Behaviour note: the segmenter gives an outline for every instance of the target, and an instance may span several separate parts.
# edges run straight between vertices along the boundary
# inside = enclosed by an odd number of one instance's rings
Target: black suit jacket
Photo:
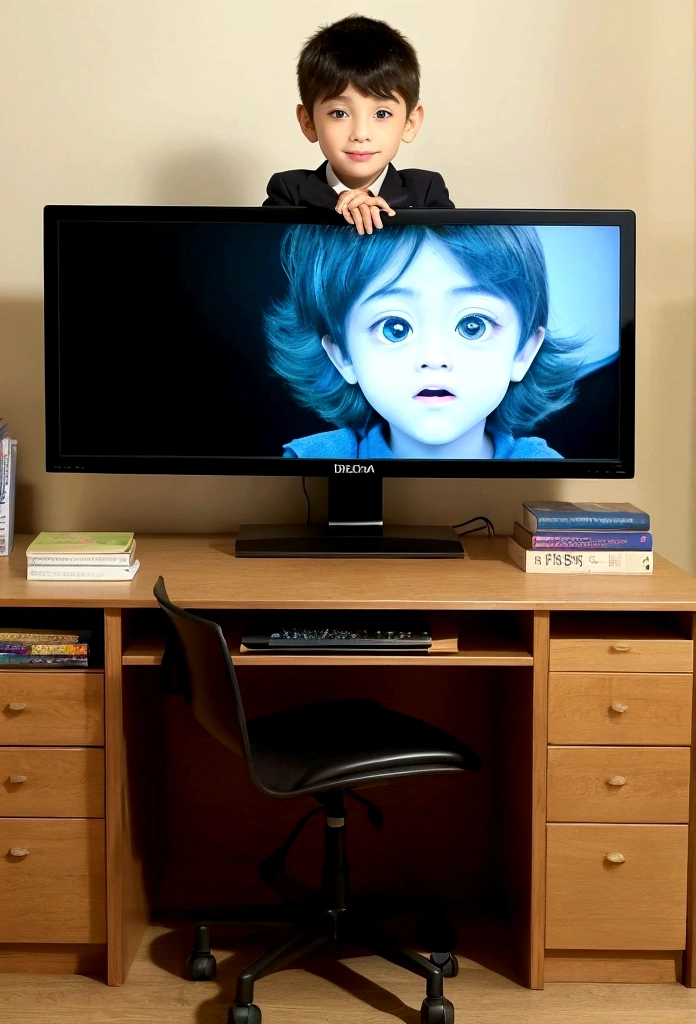
[[[395,209],[454,208],[444,181],[440,173],[418,169],[409,169],[398,171],[390,163],[379,194]],[[267,186],[267,198],[261,205],[323,208],[333,210],[339,196],[326,180],[326,161],[321,166],[314,171],[300,169],[276,173],[270,179]]]

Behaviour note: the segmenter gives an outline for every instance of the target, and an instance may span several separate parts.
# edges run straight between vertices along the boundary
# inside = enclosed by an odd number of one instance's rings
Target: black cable
[[[483,516],[477,516],[458,524],[453,525],[453,529],[458,530],[459,527],[463,527],[475,522],[480,522],[484,525],[477,526],[467,530],[458,531],[460,536],[486,529],[489,537],[495,536],[495,529],[492,522],[487,518]]]
[[[311,521],[311,505],[309,496],[306,488],[305,481],[306,480],[305,476],[302,476],[302,487],[306,501],[307,505],[307,512],[306,525],[309,526]]]

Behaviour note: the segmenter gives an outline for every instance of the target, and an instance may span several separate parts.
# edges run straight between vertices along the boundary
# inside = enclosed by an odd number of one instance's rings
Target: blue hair
[[[440,240],[479,287],[512,303],[521,324],[519,348],[540,328],[547,329],[549,310],[548,282],[543,249],[535,228],[526,226],[487,225],[393,226],[363,237],[345,226],[293,225],[282,238],[281,261],[289,282],[288,293],[263,317],[271,366],[288,384],[297,404],[311,409],[332,425],[365,431],[379,418],[358,385],[349,385],[330,360],[320,342],[328,335],[349,362],[345,327],[350,309],[371,282],[389,266],[394,270],[390,285],[402,275],[426,240]],[[576,355],[580,342],[547,335],[522,381],[511,383],[501,403],[488,419],[491,424],[513,435],[523,434],[572,400],[579,361]]]

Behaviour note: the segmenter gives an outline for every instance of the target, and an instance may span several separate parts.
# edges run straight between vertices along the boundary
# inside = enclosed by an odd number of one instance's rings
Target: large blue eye
[[[386,340],[393,343],[397,343],[406,339],[411,332],[411,327],[409,323],[403,319],[398,317],[389,317],[382,322],[382,334]]]
[[[468,340],[477,340],[481,339],[490,325],[486,318],[480,315],[469,315],[462,318],[459,322],[456,327],[457,332],[463,337]]]

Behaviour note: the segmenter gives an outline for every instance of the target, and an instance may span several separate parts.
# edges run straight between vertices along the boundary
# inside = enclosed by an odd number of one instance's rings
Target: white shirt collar
[[[327,161],[326,170],[326,176],[328,185],[334,189],[337,194],[349,188],[342,183],[333,170],[330,163]],[[370,190],[376,197],[379,193],[383,185],[389,166],[388,164],[375,181],[368,186]]]

